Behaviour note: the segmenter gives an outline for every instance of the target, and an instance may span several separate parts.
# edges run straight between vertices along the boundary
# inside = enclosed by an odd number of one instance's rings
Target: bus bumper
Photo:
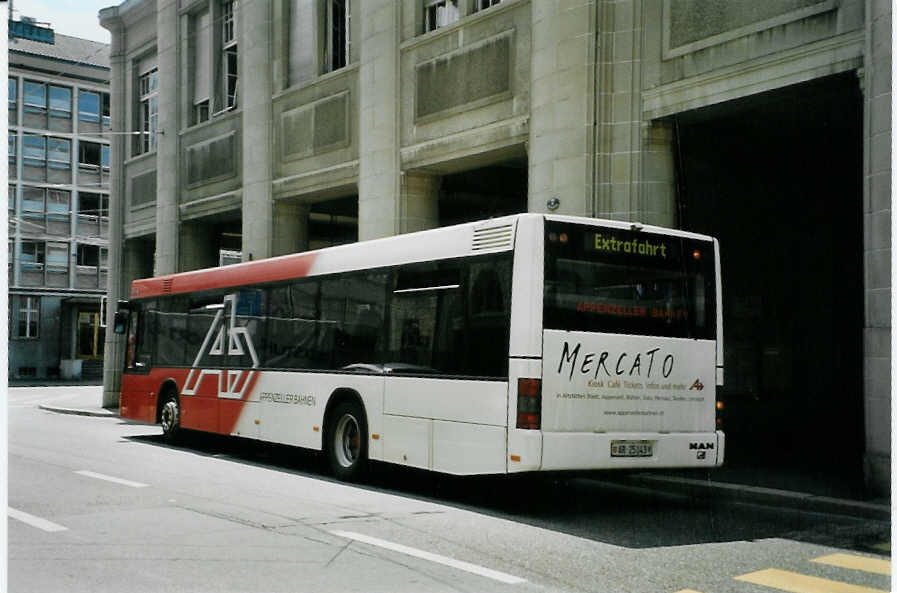
[[[725,449],[725,435],[721,430],[717,432],[664,434],[652,433],[575,433],[543,432],[542,470],[636,469],[706,467],[717,467],[723,464]],[[638,457],[620,457],[611,455],[611,446],[620,441],[651,444],[651,455]]]

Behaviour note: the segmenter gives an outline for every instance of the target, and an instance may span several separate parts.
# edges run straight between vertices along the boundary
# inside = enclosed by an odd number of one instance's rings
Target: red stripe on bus
[[[250,399],[260,374],[257,370],[248,369],[243,372],[252,372],[241,399],[220,398],[218,394],[218,381],[213,377],[206,377],[198,387],[196,395],[180,395],[181,425],[185,428],[230,435],[234,433],[246,403]],[[155,368],[147,375],[126,373],[122,377],[120,408],[120,417],[129,419],[152,423],[157,423],[156,415],[158,400],[158,393],[164,382],[170,379],[175,381],[179,395],[186,381],[190,369]]]
[[[239,286],[249,284],[273,282],[307,276],[317,256],[314,252],[290,255],[221,267],[205,269],[134,281],[131,286],[130,298],[145,298],[169,294],[176,294]]]

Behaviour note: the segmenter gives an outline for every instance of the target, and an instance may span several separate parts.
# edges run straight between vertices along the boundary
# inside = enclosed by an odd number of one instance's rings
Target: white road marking
[[[444,565],[508,584],[518,584],[526,582],[526,579],[451,558],[398,544],[366,535],[344,531],[331,531],[332,534],[383,548]]]
[[[69,529],[45,519],[8,507],[8,516],[12,518],[47,532],[57,532]]]
[[[147,487],[150,485],[124,479],[85,470],[81,470],[73,472],[74,473],[88,477],[111,482],[135,488],[142,488]]]

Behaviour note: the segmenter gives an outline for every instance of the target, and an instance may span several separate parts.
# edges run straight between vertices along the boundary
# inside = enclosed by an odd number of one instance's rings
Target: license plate
[[[653,456],[653,442],[649,441],[611,441],[611,457],[649,457]]]

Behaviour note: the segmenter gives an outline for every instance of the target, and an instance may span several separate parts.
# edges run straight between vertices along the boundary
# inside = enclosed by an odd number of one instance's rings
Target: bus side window
[[[140,321],[141,317],[139,310],[131,311],[128,327],[126,343],[125,369],[135,369],[137,360],[137,346],[138,332],[141,327]]]
[[[504,376],[507,372],[509,340],[510,308],[510,259],[505,258],[492,261],[472,263],[470,267],[469,319],[470,374],[486,376]]]
[[[384,332],[384,322],[387,280],[388,276],[385,272],[370,271],[359,274],[347,275],[344,280],[346,304],[343,330],[345,339],[344,360],[340,361],[339,366],[356,363],[382,363],[385,339]]]
[[[155,301],[144,302],[137,313],[139,319],[136,337],[136,356],[135,363],[137,367],[147,371],[153,364],[153,353],[155,342],[155,318],[153,311],[157,305]]]

